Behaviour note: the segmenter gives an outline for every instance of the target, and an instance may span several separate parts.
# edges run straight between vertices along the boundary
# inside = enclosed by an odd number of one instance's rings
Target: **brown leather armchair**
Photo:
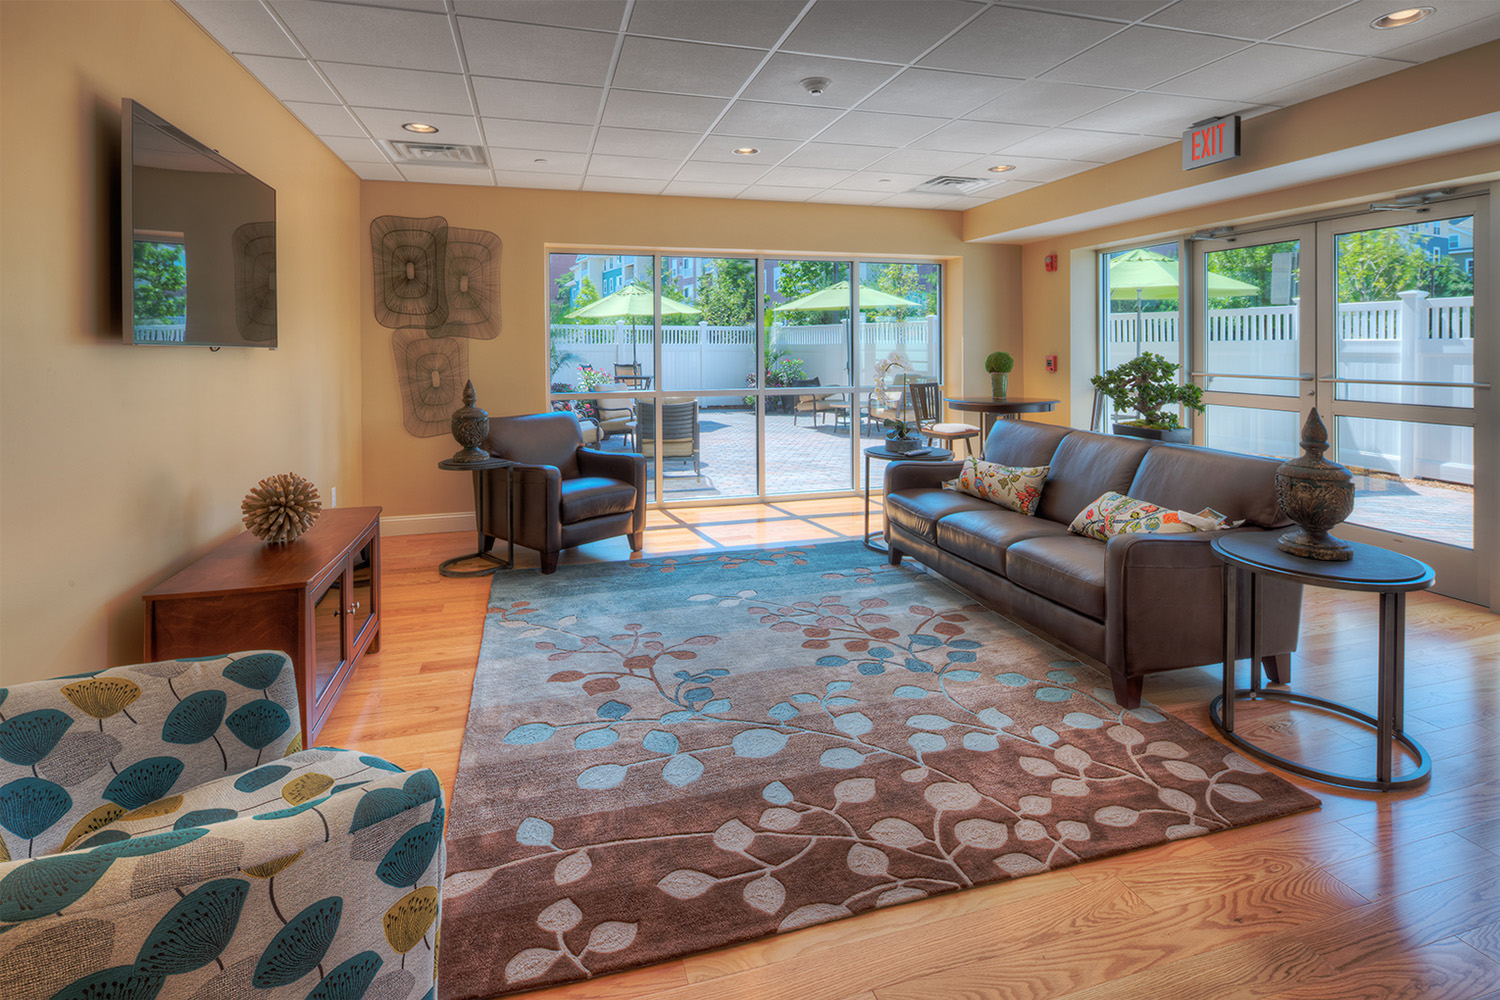
[[[554,573],[562,549],[617,535],[628,535],[632,553],[642,550],[645,519],[645,459],[641,454],[600,452],[584,447],[578,424],[571,413],[554,413],[492,417],[486,447],[492,455],[514,461],[515,542],[540,552],[542,573]],[[481,473],[490,478],[481,527],[487,552],[496,538],[505,538],[509,522],[504,469]]]

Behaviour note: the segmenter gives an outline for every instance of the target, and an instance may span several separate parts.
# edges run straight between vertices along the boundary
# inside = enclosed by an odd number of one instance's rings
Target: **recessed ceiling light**
[[[416,133],[430,134],[439,132],[439,127],[423,122],[411,122],[403,124],[402,129]]]
[[[1377,29],[1399,28],[1415,23],[1435,11],[1435,7],[1427,6],[1420,6],[1398,10],[1373,20],[1370,25]]]
[[[731,150],[735,155],[749,156],[758,154],[760,150],[754,147],[741,147]]]
[[[999,173],[1011,171],[1016,169],[1015,165],[1009,164],[998,164],[988,168],[989,171]]]

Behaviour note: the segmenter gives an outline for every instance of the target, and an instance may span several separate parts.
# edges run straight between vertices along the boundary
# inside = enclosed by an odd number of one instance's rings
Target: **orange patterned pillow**
[[[1014,467],[981,461],[971,455],[965,462],[958,478],[943,483],[943,488],[974,496],[1029,516],[1034,515],[1040,500],[1041,490],[1049,471],[1050,466],[1028,467]]]

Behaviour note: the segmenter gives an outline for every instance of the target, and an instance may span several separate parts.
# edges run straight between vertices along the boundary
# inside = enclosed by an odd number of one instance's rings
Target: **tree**
[[[602,297],[589,277],[584,276],[579,283],[578,290],[572,305],[567,312],[571,313],[585,306],[598,301]],[[599,320],[584,318],[570,320],[574,323],[586,325],[598,324]]]
[[[698,281],[698,306],[702,311],[702,320],[712,326],[747,326],[753,322],[755,299],[754,265],[752,261],[740,259],[728,259],[719,262],[715,269],[704,274]]]
[[[132,254],[134,275],[133,302],[134,322],[138,325],[167,323],[185,316],[186,261],[184,245],[176,244],[134,241]]]
[[[840,282],[849,280],[849,269],[847,264],[836,261],[789,260],[777,262],[776,291],[785,303]],[[800,324],[813,325],[837,323],[845,318],[845,310],[829,310],[821,312],[802,312],[798,314]],[[766,321],[767,327],[773,322],[772,309],[768,301]]]
[[[1454,259],[1446,254],[1446,245],[1440,255],[1432,254],[1422,237],[1403,227],[1342,234],[1336,238],[1338,297],[1341,302],[1393,301],[1401,291],[1424,290],[1434,297],[1473,295],[1473,277],[1464,274]]]
[[[936,272],[924,276],[918,266],[913,264],[889,264],[881,268],[875,279],[875,289],[901,298],[922,303],[920,307],[896,307],[883,310],[893,321],[900,322],[906,320],[914,312],[923,315],[935,314],[937,295],[935,286]]]

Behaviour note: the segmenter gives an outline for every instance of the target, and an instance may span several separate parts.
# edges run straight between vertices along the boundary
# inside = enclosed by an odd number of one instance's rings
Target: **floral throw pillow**
[[[1050,466],[1028,467],[1013,467],[982,461],[970,455],[957,478],[943,483],[943,488],[974,496],[1014,511],[1030,516],[1035,514]]]
[[[1196,513],[1169,509],[1111,491],[1102,495],[1077,515],[1068,528],[1071,532],[1104,541],[1115,535],[1130,533],[1149,533],[1172,534],[1219,530],[1238,525],[1210,507]]]

